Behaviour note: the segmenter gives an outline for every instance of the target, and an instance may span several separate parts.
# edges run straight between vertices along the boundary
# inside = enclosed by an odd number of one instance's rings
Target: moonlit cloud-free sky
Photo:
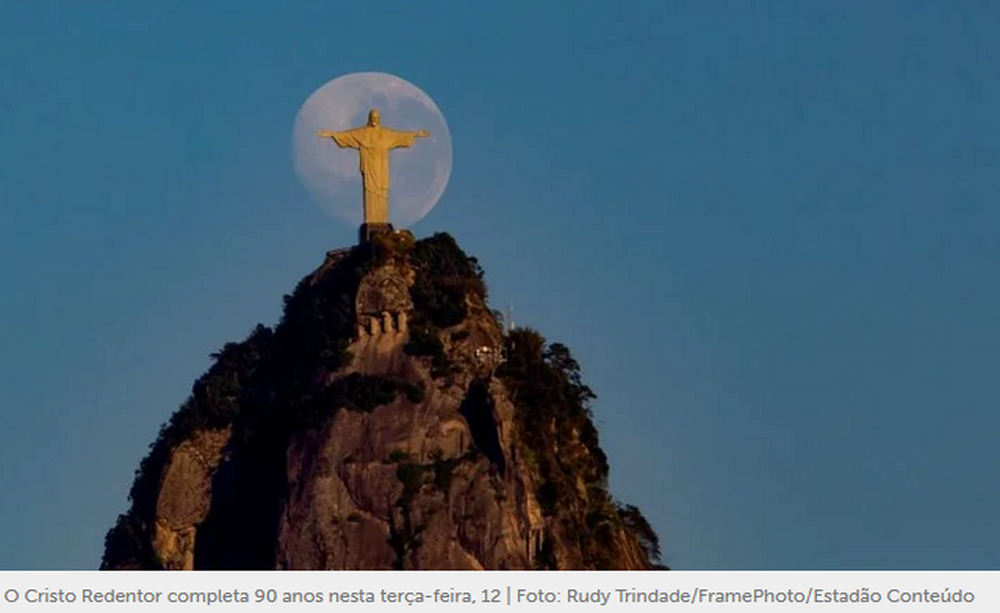
[[[351,244],[357,231],[323,215],[294,176],[289,142],[296,111],[312,91],[335,76],[361,70],[394,73],[426,90],[446,115],[454,146],[454,173],[438,206],[412,229],[419,235],[448,230],[485,266],[495,307],[513,303],[517,321],[571,346],[599,398],[595,408],[617,496],[642,508],[664,540],[666,561],[678,569],[1000,569],[1000,361],[1000,4],[984,2],[600,1],[530,2],[53,2],[14,0],[0,7],[0,569],[96,568],[105,532],[124,508],[132,474],[148,445],[220,346],[278,318],[282,295],[321,261],[326,250]]]

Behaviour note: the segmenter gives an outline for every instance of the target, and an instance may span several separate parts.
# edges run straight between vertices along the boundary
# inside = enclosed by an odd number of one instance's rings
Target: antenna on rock
[[[513,307],[512,303],[508,303],[507,312],[505,318],[506,330],[509,334],[513,330],[514,326],[513,311]]]

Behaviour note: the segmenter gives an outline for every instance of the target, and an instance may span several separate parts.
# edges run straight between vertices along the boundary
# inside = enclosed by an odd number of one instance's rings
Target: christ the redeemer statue
[[[359,149],[361,171],[363,182],[364,222],[361,228],[361,237],[363,242],[377,232],[391,231],[388,212],[388,198],[390,186],[389,161],[389,151],[395,148],[410,147],[416,139],[430,136],[428,131],[398,131],[380,125],[380,112],[376,109],[370,109],[367,125],[341,132],[319,131],[318,136],[332,139],[339,147]]]

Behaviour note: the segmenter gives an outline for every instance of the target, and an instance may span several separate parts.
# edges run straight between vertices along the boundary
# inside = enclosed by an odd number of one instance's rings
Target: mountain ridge
[[[139,467],[130,494],[131,505],[107,534],[101,569],[662,569],[658,536],[636,507],[615,502],[607,487],[609,467],[588,407],[595,394],[581,381],[580,368],[565,345],[547,342],[537,331],[521,328],[507,331],[488,303],[483,270],[448,234],[440,233],[418,241],[404,230],[352,248],[335,250],[285,298],[283,319],[273,329],[259,324],[242,342],[225,344],[206,373],[195,382],[190,397],[163,427]]]

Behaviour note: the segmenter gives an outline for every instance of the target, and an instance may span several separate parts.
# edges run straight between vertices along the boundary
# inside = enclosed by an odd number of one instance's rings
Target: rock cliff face
[[[244,342],[228,344],[160,434],[139,469],[130,496],[132,505],[107,535],[103,569],[660,569],[658,538],[635,507],[617,504],[606,491],[607,465],[586,405],[594,396],[579,379],[579,367],[563,345],[549,344],[535,331],[520,329],[505,333],[488,305],[481,269],[445,234],[418,241],[404,232],[367,245],[334,252],[285,299],[285,314],[274,330],[259,325]]]

